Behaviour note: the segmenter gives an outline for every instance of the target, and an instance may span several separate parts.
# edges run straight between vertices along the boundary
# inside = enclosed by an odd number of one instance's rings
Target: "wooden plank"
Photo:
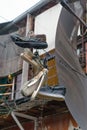
[[[0,87],[12,87],[13,84],[0,84]]]
[[[49,69],[48,73],[47,80],[46,82],[48,86],[53,86],[58,85],[58,76],[57,75],[56,62],[54,57],[52,60],[51,58],[50,62],[49,60],[47,64],[48,66],[48,71]],[[48,53],[50,53],[52,55],[56,54],[55,53],[55,49],[50,50]],[[41,58],[44,58],[45,56],[45,54],[41,55]]]
[[[25,61],[23,61],[23,65],[22,74],[22,78],[21,85],[22,87],[24,83],[28,80],[29,70],[29,63],[28,63]],[[31,15],[29,14],[27,14],[27,18],[26,29],[26,37],[29,37],[29,32],[31,32],[33,27],[32,24],[33,26],[33,19]],[[24,51],[26,52],[28,50],[25,49]]]

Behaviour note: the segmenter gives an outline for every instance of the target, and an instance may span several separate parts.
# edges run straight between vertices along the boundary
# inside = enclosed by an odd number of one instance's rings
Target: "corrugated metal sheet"
[[[23,49],[15,45],[12,41],[10,37],[10,35],[2,35],[4,36],[0,36],[0,77],[3,77],[16,72],[20,70],[21,70],[22,66],[22,61],[20,57],[20,53],[23,52]]]
[[[65,86],[66,87],[66,91],[65,100],[68,107],[71,113],[76,120],[79,124],[83,130],[86,130],[87,128],[87,78],[83,72],[79,63],[76,52],[76,43],[77,25],[77,20],[68,12],[63,8],[61,14],[58,25],[57,29],[56,38],[56,57],[58,73],[59,80],[60,84]],[[74,7],[76,7],[74,11],[78,12],[78,17],[81,12],[81,8],[79,3],[78,1],[75,5],[74,3]]]

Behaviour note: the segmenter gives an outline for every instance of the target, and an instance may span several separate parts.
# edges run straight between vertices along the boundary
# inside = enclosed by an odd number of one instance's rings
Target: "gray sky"
[[[0,23],[10,21],[12,20],[21,14],[34,5],[41,0],[0,0]]]

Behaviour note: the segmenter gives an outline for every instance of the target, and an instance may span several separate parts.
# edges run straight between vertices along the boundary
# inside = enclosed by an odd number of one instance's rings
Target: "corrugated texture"
[[[64,9],[62,9],[62,10],[59,21],[57,29],[56,38],[56,57],[58,73],[59,80],[60,84],[66,87],[66,93],[65,100],[68,107],[73,116],[78,123],[81,127],[84,130],[86,130],[87,128],[87,78],[83,72],[81,68],[77,57],[76,50],[76,41],[75,41],[77,29],[77,20],[68,12]],[[76,7],[75,10],[78,14],[77,15],[81,14],[81,10],[79,2],[77,2],[74,6]]]
[[[22,66],[22,61],[20,57],[20,53],[23,52],[23,49],[15,45],[12,41],[10,37],[10,35],[2,35],[4,36],[0,36],[0,77],[3,77],[9,75],[10,73],[14,73],[20,70],[21,70]]]
[[[47,82],[48,86],[53,86],[58,85],[58,79],[57,75],[56,62],[54,57],[53,60],[52,58],[49,62],[48,60],[48,69],[49,69],[48,73],[48,77],[46,78],[48,78]],[[51,55],[55,55],[55,50],[51,50],[50,53]]]

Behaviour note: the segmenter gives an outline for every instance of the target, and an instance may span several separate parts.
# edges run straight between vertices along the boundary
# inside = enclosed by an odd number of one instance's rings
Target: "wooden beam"
[[[0,93],[0,96],[7,96],[13,94],[10,92],[6,92],[8,93]]]
[[[12,87],[13,84],[0,84],[0,87]]]
[[[21,85],[22,87],[24,83],[28,80],[29,70],[29,63],[28,63],[25,61],[23,61],[23,65],[22,74],[22,80]],[[27,14],[27,18],[26,29],[26,37],[29,37],[29,33],[33,30],[33,17],[29,14]],[[26,52],[28,49],[23,50]]]

